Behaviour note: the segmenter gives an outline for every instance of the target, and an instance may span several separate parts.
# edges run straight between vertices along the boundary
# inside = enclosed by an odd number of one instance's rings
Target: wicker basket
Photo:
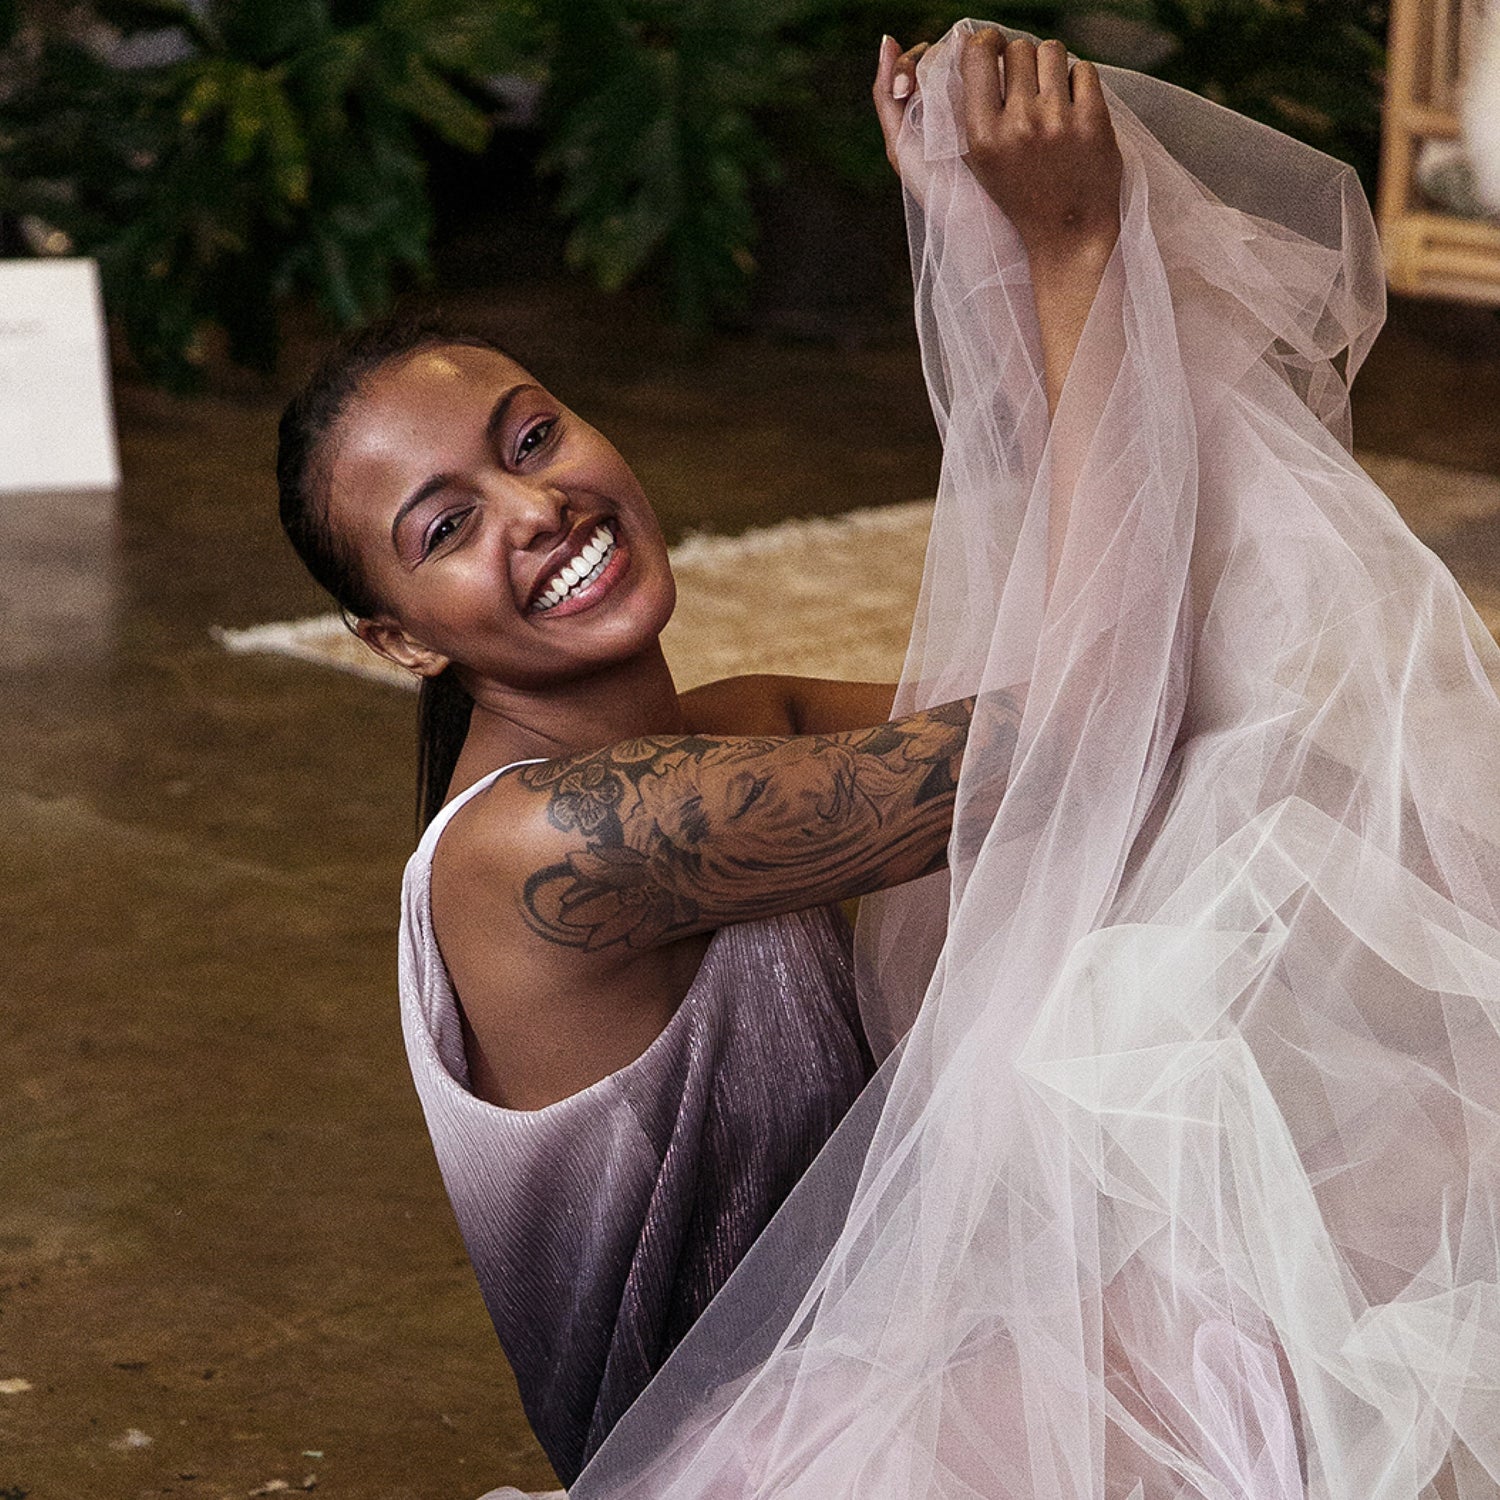
[[[1500,224],[1482,217],[1464,217],[1436,206],[1426,198],[1417,183],[1418,154],[1426,140],[1455,140],[1459,137],[1458,97],[1465,56],[1475,44],[1484,7],[1477,0],[1392,0],[1377,216],[1390,286],[1394,291],[1500,306]]]

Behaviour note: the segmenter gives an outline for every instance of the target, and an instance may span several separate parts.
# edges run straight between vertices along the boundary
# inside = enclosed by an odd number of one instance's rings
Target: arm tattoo
[[[975,701],[969,698],[857,733],[793,739],[654,737],[620,743],[579,757],[534,765],[517,772],[520,783],[545,797],[550,825],[577,842],[562,860],[533,871],[522,887],[522,913],[533,931],[555,944],[595,951],[617,946],[644,949],[713,927],[850,896],[915,878],[944,864],[959,770]],[[1005,718],[1018,717],[1008,698]]]

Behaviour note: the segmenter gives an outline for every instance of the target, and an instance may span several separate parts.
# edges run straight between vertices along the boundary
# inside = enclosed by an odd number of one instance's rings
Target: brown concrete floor
[[[323,603],[284,548],[273,518],[271,463],[276,392],[252,386],[185,403],[125,383],[118,396],[126,483],[117,499],[0,499],[0,686],[7,709],[0,842],[5,872],[3,1049],[0,1064],[0,1380],[0,1414],[0,1500],[251,1496],[274,1482],[362,1500],[473,1496],[494,1483],[543,1484],[548,1474],[527,1433],[448,1213],[402,1058],[393,995],[395,897],[411,830],[411,699],[285,660],[224,655],[207,630],[314,611]],[[692,524],[719,530],[930,493],[938,456],[908,334],[845,352],[732,340],[698,362],[679,358],[644,316],[567,289],[533,286],[471,299],[524,357],[622,446],[675,533]],[[1357,394],[1358,433],[1368,448],[1500,472],[1500,324],[1491,316],[1413,304],[1400,309]],[[1500,583],[1500,535],[1488,521],[1454,535],[1452,561],[1464,577]]]

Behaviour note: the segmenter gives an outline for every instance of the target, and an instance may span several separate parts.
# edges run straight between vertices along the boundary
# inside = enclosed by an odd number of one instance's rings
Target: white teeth
[[[600,525],[574,559],[564,565],[552,579],[533,607],[534,611],[544,611],[552,608],[577,589],[593,582],[603,570],[605,564],[614,551],[614,536],[607,526]]]

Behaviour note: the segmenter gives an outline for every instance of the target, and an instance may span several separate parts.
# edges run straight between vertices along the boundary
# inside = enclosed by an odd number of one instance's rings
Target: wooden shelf
[[[1457,106],[1464,54],[1473,44],[1481,13],[1477,0],[1392,0],[1377,217],[1390,285],[1395,291],[1500,306],[1500,224],[1446,213],[1425,200],[1416,183],[1416,160],[1423,141],[1456,139],[1460,133]]]

